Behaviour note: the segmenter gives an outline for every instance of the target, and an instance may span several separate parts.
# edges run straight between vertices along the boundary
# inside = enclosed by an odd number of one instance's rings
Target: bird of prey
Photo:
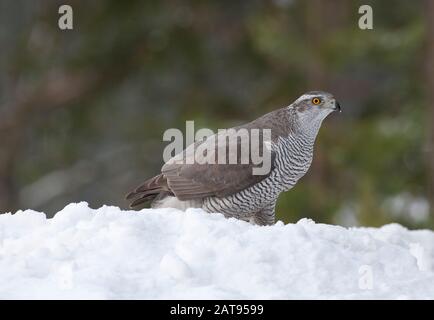
[[[207,147],[210,142],[216,153],[221,150],[220,141],[216,138],[218,134],[192,144],[164,164],[159,175],[149,179],[127,195],[126,199],[132,199],[131,208],[152,200],[152,208],[169,207],[183,209],[190,207],[199,207],[208,212],[218,212],[227,217],[232,217],[260,225],[270,225],[275,223],[275,205],[280,193],[291,189],[308,170],[312,162],[314,143],[323,120],[332,112],[336,110],[341,111],[341,107],[332,94],[320,91],[313,91],[304,94],[288,106],[271,112],[249,123],[233,128],[235,132],[241,128],[250,132],[254,129],[262,130],[267,129],[271,132],[270,141],[260,139],[259,147],[263,153],[266,147],[270,154],[271,169],[265,174],[254,174],[254,168],[258,166],[250,160],[246,163],[199,163],[187,160],[193,156],[192,150],[200,145]],[[239,151],[245,141],[237,138],[230,141],[223,147],[230,151],[231,143],[236,145],[233,150]],[[237,156],[237,162],[241,157]]]

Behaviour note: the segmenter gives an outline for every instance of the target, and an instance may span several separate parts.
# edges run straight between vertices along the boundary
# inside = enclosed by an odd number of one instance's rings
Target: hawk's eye
[[[317,105],[321,103],[321,99],[317,97],[316,97],[312,99],[312,103],[315,105]]]

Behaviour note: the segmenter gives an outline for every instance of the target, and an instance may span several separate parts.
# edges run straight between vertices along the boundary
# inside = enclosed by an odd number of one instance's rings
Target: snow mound
[[[273,226],[261,227],[233,219],[225,219],[221,214],[208,214],[198,209],[189,209],[185,212],[173,209],[146,209],[139,211],[123,211],[116,207],[89,208],[86,203],[69,204],[52,219],[46,219],[45,214],[29,210],[0,215],[0,299],[30,298],[35,299],[142,299],[252,299],[331,299],[434,298],[434,232],[426,230],[410,231],[397,224],[387,225],[381,228],[345,228],[331,225],[317,224],[307,218],[286,226],[280,222]]]

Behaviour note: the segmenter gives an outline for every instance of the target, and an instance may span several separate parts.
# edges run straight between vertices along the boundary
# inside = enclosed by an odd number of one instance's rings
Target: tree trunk
[[[427,83],[427,101],[429,105],[429,147],[428,158],[427,158],[429,174],[429,197],[432,216],[434,219],[434,0],[426,0],[427,38],[426,36],[427,44],[426,69]]]
[[[17,195],[12,191],[14,190],[13,185],[11,172],[12,168],[8,159],[1,159],[0,162],[0,214],[6,212],[13,211],[15,202],[14,195]],[[2,148],[0,152],[5,152]]]
[[[327,64],[321,51],[322,46],[330,34],[340,29],[345,24],[348,13],[348,4],[346,0],[331,0],[327,1],[321,0],[310,0],[305,2],[305,14],[307,41],[309,45],[309,55],[306,72],[306,79],[307,86],[306,91],[316,90],[329,91],[332,89],[332,80],[329,75],[327,68]],[[320,144],[317,143],[313,160],[312,170],[308,178],[317,186],[325,185],[327,178],[327,158],[324,150]]]
[[[42,79],[39,84],[35,84],[33,89],[28,92],[20,92],[20,96],[10,104],[1,108],[6,111],[0,113],[0,213],[14,211],[17,207],[17,191],[14,182],[13,172],[17,156],[21,146],[26,128],[33,125],[31,120],[37,113],[50,112],[55,109],[67,106],[72,102],[90,91],[97,82],[97,77],[90,74],[85,74],[60,73],[53,75],[49,75],[46,79]]]

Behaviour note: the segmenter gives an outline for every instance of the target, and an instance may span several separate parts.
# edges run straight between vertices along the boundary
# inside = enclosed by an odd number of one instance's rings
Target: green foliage
[[[25,139],[16,157],[13,179],[18,191],[56,170],[66,170],[83,161],[97,164],[99,172],[90,182],[34,209],[57,210],[67,202],[79,199],[88,201],[95,206],[107,203],[125,206],[122,195],[142,179],[157,172],[162,162],[162,134],[167,128],[176,127],[184,130],[186,120],[196,120],[196,127],[225,128],[249,121],[267,112],[290,103],[304,91],[322,89],[333,92],[343,106],[344,113],[326,120],[319,134],[313,167],[293,190],[282,195],[277,208],[278,218],[290,223],[307,216],[319,222],[340,223],[339,212],[345,206],[353,206],[358,224],[375,226],[397,220],[383,205],[387,199],[403,192],[427,198],[425,139],[427,131],[423,67],[426,35],[422,1],[372,1],[374,12],[374,30],[364,31],[357,28],[359,1],[296,1],[238,1],[132,1],[74,2],[75,30],[61,33],[57,27],[57,1],[45,1],[44,7],[28,6],[26,10],[27,24],[19,26],[4,53],[0,53],[0,65],[6,66],[7,77],[20,79],[34,86],[51,71],[86,72],[102,78],[90,93],[65,106],[30,118]],[[429,226],[432,220],[416,223],[410,219],[398,220],[409,226]],[[4,17],[16,7],[11,3],[3,12]],[[12,30],[12,25],[4,25],[4,30]],[[26,203],[15,203],[19,208]]]

